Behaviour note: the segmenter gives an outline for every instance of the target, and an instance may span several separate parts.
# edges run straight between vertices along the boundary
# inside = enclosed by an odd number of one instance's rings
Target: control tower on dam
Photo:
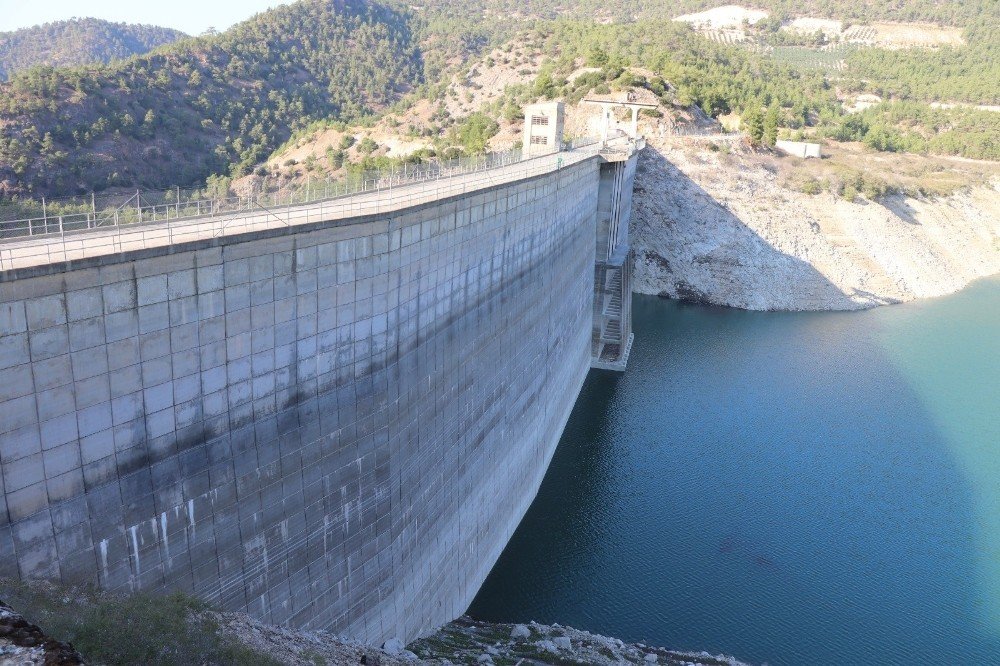
[[[226,609],[243,610],[268,622],[332,630],[377,644],[395,636],[407,641],[463,613],[535,495],[585,376],[592,366],[623,369],[629,338],[627,217],[638,141],[627,138],[564,150],[560,138],[550,152],[473,165],[416,182],[389,181],[353,194],[281,207],[199,202],[200,216],[138,208],[134,220],[48,218],[4,227],[0,263],[0,576],[95,584],[111,591],[184,589]]]

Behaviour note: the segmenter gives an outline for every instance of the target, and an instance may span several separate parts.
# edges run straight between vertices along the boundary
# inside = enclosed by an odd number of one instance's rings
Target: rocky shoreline
[[[450,623],[431,636],[417,641],[409,646],[423,663],[436,664],[566,664],[575,663],[601,666],[615,664],[665,664],[669,666],[744,666],[740,661],[724,655],[712,655],[706,652],[695,653],[671,650],[639,643],[627,643],[617,639],[555,624],[544,625],[533,622],[526,624],[503,624],[484,622],[463,617]]]
[[[633,285],[635,292],[753,310],[855,310],[954,293],[974,280],[1000,272],[1000,181],[968,188],[943,197],[913,198],[894,193],[874,202],[860,197],[852,202],[828,193],[811,195],[785,188],[768,159],[737,145],[713,153],[704,146],[685,146],[654,137],[640,156],[631,233],[636,258]]]
[[[379,650],[323,631],[292,630],[264,624],[237,612],[217,615],[223,631],[252,648],[290,666],[312,666],[319,663],[335,666],[358,665],[399,666],[411,664],[500,666],[504,665],[583,664],[596,666],[633,664],[647,666],[660,663],[669,666],[745,666],[742,662],[727,656],[677,651],[636,643],[627,643],[617,639],[558,625],[489,623],[462,617],[446,625],[433,634],[405,646],[400,642],[391,641]]]
[[[559,625],[490,623],[461,617],[428,636],[406,645],[393,639],[380,648],[364,644],[326,631],[294,629],[267,624],[242,613],[201,610],[181,620],[181,625],[213,627],[219,640],[244,647],[238,658],[235,652],[221,662],[199,659],[206,664],[227,663],[263,663],[293,666],[410,666],[417,664],[440,666],[473,665],[477,666],[558,665],[578,664],[592,666],[626,665],[707,666],[746,666],[729,656],[679,651],[621,640]],[[71,644],[57,640],[9,606],[0,601],[0,666],[77,666],[88,662]],[[91,601],[71,589],[61,593],[81,616]],[[185,663],[185,654],[172,652],[178,647],[162,646],[169,663]],[[111,646],[118,638],[113,633],[103,639],[102,648]],[[158,597],[150,597],[150,604],[159,605]]]

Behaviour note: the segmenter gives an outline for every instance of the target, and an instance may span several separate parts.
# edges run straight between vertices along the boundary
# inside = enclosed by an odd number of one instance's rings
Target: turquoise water
[[[630,640],[734,655],[749,662],[774,664],[1000,664],[1000,280],[988,280],[949,297],[855,313],[756,313],[634,297],[635,341],[627,374],[590,373],[538,496],[469,611],[472,616],[491,620],[558,622]]]

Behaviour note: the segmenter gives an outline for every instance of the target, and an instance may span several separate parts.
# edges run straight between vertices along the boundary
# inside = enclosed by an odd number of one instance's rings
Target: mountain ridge
[[[265,158],[297,128],[320,117],[358,117],[389,104],[421,79],[421,64],[406,10],[379,2],[306,0],[261,13],[218,35],[190,38],[146,54],[106,65],[69,68],[35,67],[0,85],[0,194],[13,195],[80,192],[122,185],[148,187],[194,184],[215,173],[241,174]]]
[[[0,81],[6,80],[12,75],[39,65],[66,67],[108,62],[146,53],[158,47],[184,39],[188,35],[178,30],[154,25],[117,22],[87,17],[52,22],[0,33]]]
[[[218,35],[190,38],[126,60],[69,68],[37,67],[0,84],[0,198],[15,199],[62,196],[119,187],[142,188],[200,187],[210,175],[238,178],[260,168],[277,149],[318,123],[369,124],[387,111],[397,115],[419,103],[430,107],[421,127],[410,128],[411,134],[446,139],[463,119],[449,112],[452,78],[466,76],[480,59],[524,31],[533,32],[542,58],[521,90],[486,112],[495,117],[514,112],[525,103],[567,92],[565,77],[583,61],[596,62],[600,87],[628,84],[615,78],[628,66],[649,69],[679,93],[678,103],[697,106],[713,117],[746,112],[775,115],[782,128],[811,131],[819,122],[836,140],[865,140],[882,150],[989,156],[995,152],[988,138],[994,121],[983,110],[928,108],[929,101],[991,103],[995,75],[993,29],[975,23],[997,9],[986,0],[945,7],[931,0],[918,0],[859,9],[845,0],[804,0],[794,5],[799,13],[815,13],[826,7],[829,17],[949,21],[964,28],[968,45],[925,52],[856,50],[844,62],[848,72],[796,66],[796,61],[774,59],[755,45],[710,44],[689,27],[672,21],[680,13],[713,6],[706,0],[617,1],[608,5],[607,24],[582,16],[599,4],[585,0],[562,10],[557,0],[534,0],[516,7],[508,0],[431,0],[413,6],[393,0],[304,0],[260,13]],[[871,91],[885,98],[915,99],[922,107],[879,108],[849,117],[842,111],[838,88],[848,95]],[[793,4],[784,0],[760,2],[776,16],[790,13]],[[813,57],[819,50],[792,46],[792,57]],[[873,71],[886,80],[886,91],[869,83]],[[939,128],[957,128],[946,137]]]

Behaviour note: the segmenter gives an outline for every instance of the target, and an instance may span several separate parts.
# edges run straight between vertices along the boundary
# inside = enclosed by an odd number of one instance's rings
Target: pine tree
[[[757,146],[762,143],[764,135],[764,120],[759,106],[756,102],[752,102],[744,112],[742,118],[742,125],[748,136],[752,145]]]
[[[43,156],[51,156],[55,151],[55,147],[52,135],[48,132],[46,132],[41,143],[40,151]]]
[[[762,141],[765,146],[772,147],[775,145],[777,139],[780,116],[779,108],[776,104],[772,104],[769,108],[763,120],[763,132]]]

